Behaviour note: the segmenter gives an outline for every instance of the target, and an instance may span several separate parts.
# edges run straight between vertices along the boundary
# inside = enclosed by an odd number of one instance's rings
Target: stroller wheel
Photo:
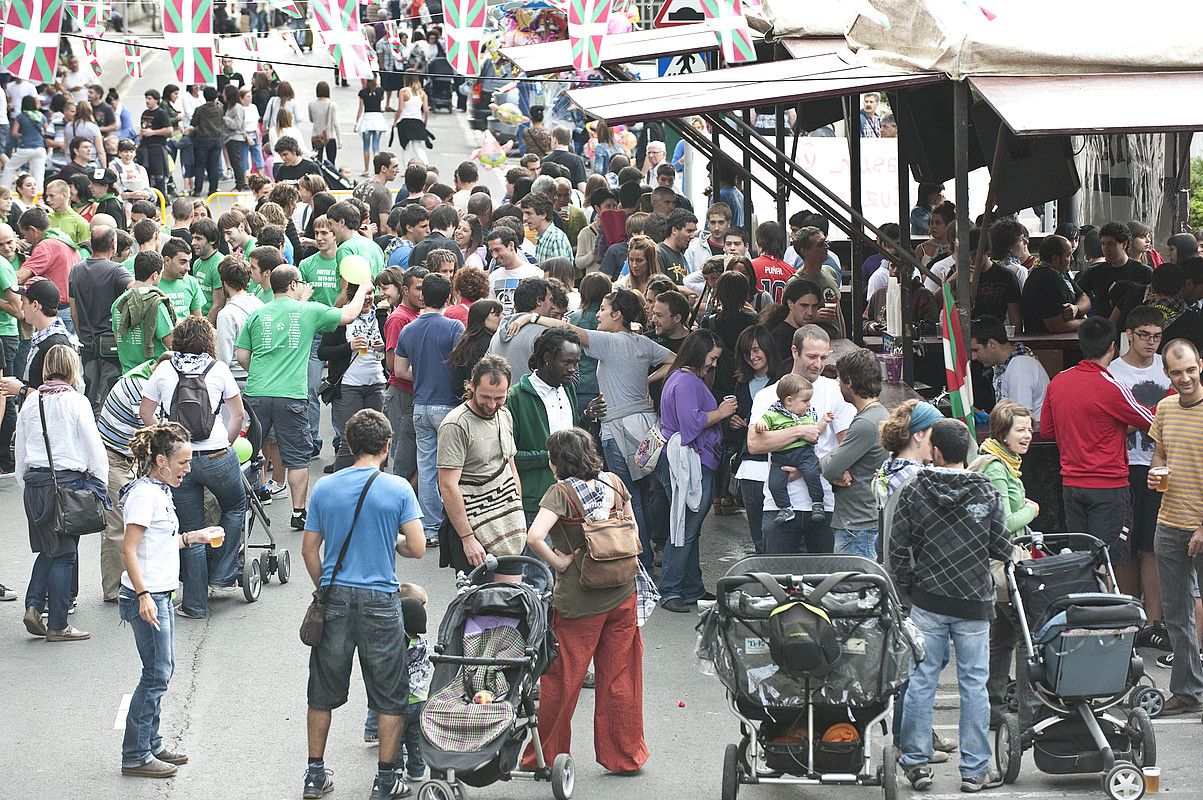
[[[1108,797],[1112,800],[1139,800],[1145,796],[1144,776],[1141,770],[1129,762],[1119,762],[1106,775],[1103,779],[1103,788]]]
[[[1012,680],[1007,683],[1004,697],[1005,703],[1010,712],[1017,714],[1019,710],[1017,691],[1017,685],[1016,681]]]
[[[1132,749],[1132,758],[1138,767],[1150,767],[1155,765],[1157,756],[1155,732],[1150,717],[1143,708],[1134,708],[1129,711],[1127,721],[1127,733]]]
[[[1130,699],[1130,705],[1134,708],[1144,709],[1149,718],[1155,718],[1159,716],[1163,709],[1165,701],[1165,696],[1161,691],[1153,687],[1144,686],[1136,688]]]
[[[575,777],[574,763],[571,754],[561,753],[553,760],[551,777],[553,794],[556,800],[570,800],[573,792]]]
[[[1022,750],[1020,728],[1016,715],[1008,713],[1003,716],[1003,723],[996,732],[994,748],[996,763],[1004,784],[1013,784],[1018,777],[1022,761]]]
[[[281,584],[287,584],[290,578],[290,558],[289,553],[286,549],[280,551],[277,557],[278,571],[277,573]]]
[[[441,780],[431,780],[423,783],[418,789],[416,796],[416,800],[456,800],[456,796],[449,784]]]
[[[739,768],[739,747],[734,744],[727,744],[724,754],[721,791],[721,800],[736,800],[740,783]]]
[[[260,560],[256,557],[249,557],[244,560],[240,584],[243,590],[245,599],[249,603],[255,602],[259,597],[262,586]]]
[[[895,800],[898,793],[898,777],[897,773],[898,767],[893,745],[887,742],[882,749],[881,780],[885,800]]]
[[[261,581],[264,586],[270,583],[271,578],[275,570],[274,557],[270,551],[264,550],[260,556],[260,567]]]

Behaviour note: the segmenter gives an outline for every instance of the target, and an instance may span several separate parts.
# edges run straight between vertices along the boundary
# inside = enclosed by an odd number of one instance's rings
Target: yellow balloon
[[[350,284],[362,284],[371,280],[370,266],[367,260],[362,256],[352,253],[343,257],[339,264],[339,274]]]

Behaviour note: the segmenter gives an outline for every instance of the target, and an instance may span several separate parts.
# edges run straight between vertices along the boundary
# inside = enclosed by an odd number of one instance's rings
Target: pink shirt
[[[401,332],[403,328],[418,317],[420,311],[410,308],[403,303],[395,308],[386,319],[384,333],[386,347],[388,351],[394,352]],[[413,381],[403,380],[390,373],[388,379],[388,383],[411,395],[413,394]]]
[[[443,313],[445,317],[459,321],[466,326],[470,304],[461,302],[446,309]]]

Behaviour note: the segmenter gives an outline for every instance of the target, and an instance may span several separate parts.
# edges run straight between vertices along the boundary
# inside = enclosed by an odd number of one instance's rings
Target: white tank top
[[[407,118],[422,119],[422,109],[423,99],[419,94],[411,97],[403,103],[401,114],[401,118]]]

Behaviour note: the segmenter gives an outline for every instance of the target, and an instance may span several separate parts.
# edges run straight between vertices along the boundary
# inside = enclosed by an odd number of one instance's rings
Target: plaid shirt
[[[536,260],[540,263],[555,257],[562,257],[573,259],[574,253],[565,233],[552,222],[543,232],[536,237],[535,248]]]

